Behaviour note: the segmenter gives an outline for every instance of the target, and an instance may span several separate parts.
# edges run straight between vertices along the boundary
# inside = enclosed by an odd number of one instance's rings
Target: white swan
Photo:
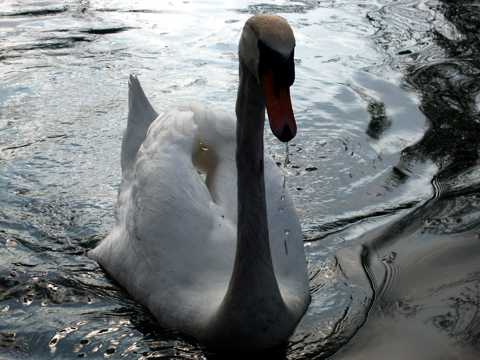
[[[264,157],[263,134],[266,105],[272,131],[283,142],[295,137],[296,127],[290,101],[289,88],[294,79],[293,53],[295,42],[292,30],[282,17],[262,15],[249,18],[243,30],[239,46],[240,78],[236,107],[236,119],[223,113],[193,106],[157,115],[146,98],[137,79],[131,75],[129,85],[129,110],[128,123],[122,146],[122,182],[118,197],[116,225],[108,236],[89,254],[137,300],[147,306],[163,326],[178,329],[216,348],[238,348],[242,350],[259,350],[286,342],[309,305],[308,281],[301,229],[292,203],[282,186],[283,176],[272,160]]]

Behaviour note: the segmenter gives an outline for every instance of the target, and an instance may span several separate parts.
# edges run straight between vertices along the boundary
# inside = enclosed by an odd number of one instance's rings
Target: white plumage
[[[162,325],[177,329],[211,343],[211,324],[218,316],[233,272],[237,243],[237,201],[236,122],[235,117],[198,106],[192,106],[157,114],[148,101],[136,77],[131,76],[129,83],[129,108],[128,123],[122,145],[122,180],[117,203],[116,224],[111,232],[89,255],[96,260],[137,300],[148,307]],[[282,186],[284,176],[269,156],[264,160],[265,194],[267,209],[269,241],[275,277],[288,312],[296,315],[287,333],[291,332],[308,305],[308,283],[301,229],[292,203]],[[245,319],[245,327],[245,331],[257,331],[249,328],[249,319]],[[253,247],[251,256],[257,256]]]

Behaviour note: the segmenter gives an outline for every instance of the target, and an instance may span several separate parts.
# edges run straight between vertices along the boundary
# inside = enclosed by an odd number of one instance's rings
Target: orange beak
[[[287,142],[295,137],[297,129],[292,107],[290,95],[289,86],[285,85],[276,86],[272,71],[266,71],[261,77],[261,82],[266,102],[266,106],[271,129],[274,135],[282,142]]]

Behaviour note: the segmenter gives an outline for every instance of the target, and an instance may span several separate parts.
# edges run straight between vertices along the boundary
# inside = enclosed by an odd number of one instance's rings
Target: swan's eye
[[[260,78],[267,71],[273,74],[274,87],[276,88],[288,86],[289,88],[294,82],[295,78],[294,55],[294,49],[287,58],[285,56],[272,49],[259,40],[258,45],[260,57],[259,62],[259,72]]]

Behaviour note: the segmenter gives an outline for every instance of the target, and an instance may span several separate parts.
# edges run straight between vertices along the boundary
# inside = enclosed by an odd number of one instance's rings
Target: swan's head
[[[279,140],[286,142],[295,137],[297,129],[291,103],[289,87],[293,84],[295,76],[294,67],[294,54],[295,40],[292,29],[284,18],[272,15],[258,15],[250,18],[245,24],[242,34],[239,47],[239,57],[241,62],[256,78],[263,92],[271,129],[274,134]]]

